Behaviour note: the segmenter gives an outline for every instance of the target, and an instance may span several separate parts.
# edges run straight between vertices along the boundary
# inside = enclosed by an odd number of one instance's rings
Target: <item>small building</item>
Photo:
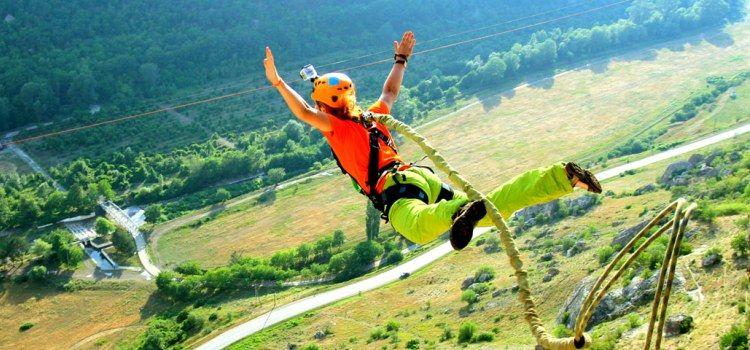
[[[14,21],[15,19],[15,17],[10,14],[7,14],[4,19],[5,23],[10,23]]]
[[[89,108],[89,113],[92,115],[100,112],[101,110],[101,106],[97,104],[93,105],[92,104]]]

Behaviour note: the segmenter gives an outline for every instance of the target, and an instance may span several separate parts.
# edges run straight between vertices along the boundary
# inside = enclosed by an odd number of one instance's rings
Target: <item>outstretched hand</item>
[[[396,41],[393,42],[395,54],[400,54],[404,55],[408,57],[412,54],[413,48],[416,42],[413,31],[406,31],[403,35],[400,42]]]
[[[275,66],[274,58],[270,48],[266,47],[265,49],[266,57],[263,62],[265,69],[266,76],[268,80],[272,85],[277,86],[281,79],[279,75]]]

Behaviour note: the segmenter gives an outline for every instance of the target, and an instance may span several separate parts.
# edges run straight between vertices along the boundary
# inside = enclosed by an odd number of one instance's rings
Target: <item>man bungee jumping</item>
[[[454,249],[459,250],[467,246],[471,239],[475,226],[492,226],[483,202],[469,200],[465,193],[453,190],[449,185],[444,183],[428,168],[405,162],[400,155],[387,126],[363,116],[367,113],[389,114],[399,92],[408,60],[415,44],[414,34],[409,31],[404,33],[401,42],[394,41],[394,64],[385,82],[380,98],[364,112],[356,103],[355,85],[349,77],[342,73],[329,73],[318,77],[311,65],[304,67],[300,75],[313,82],[312,98],[316,107],[311,106],[278,75],[271,49],[266,46],[265,70],[268,80],[280,93],[291,111],[296,117],[320,131],[326,139],[341,170],[349,175],[360,192],[368,197],[386,220],[390,220],[394,229],[411,241],[420,244],[428,243],[450,229],[450,241]],[[524,172],[490,192],[487,197],[507,220],[516,210],[549,201],[570,193],[577,187],[596,193],[601,193],[601,186],[593,174],[573,163],[561,163]]]

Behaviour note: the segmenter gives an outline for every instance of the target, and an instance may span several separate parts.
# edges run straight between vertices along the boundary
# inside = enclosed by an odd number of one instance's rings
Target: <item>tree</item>
[[[373,241],[365,241],[357,244],[355,248],[355,255],[358,262],[360,266],[364,266],[373,262],[374,260],[382,255],[384,251],[383,247],[377,242]]]
[[[33,255],[44,258],[48,257],[52,252],[52,245],[49,243],[41,239],[36,239],[33,243],[30,250]]]
[[[158,203],[151,205],[147,207],[144,213],[145,221],[153,224],[157,222],[161,219],[164,214],[164,210],[162,205]]]
[[[16,105],[21,107],[24,112],[33,116],[32,121],[46,120],[52,116],[50,115],[58,110],[58,99],[46,81],[32,81],[23,85],[15,100]]]
[[[123,229],[118,227],[112,235],[112,243],[115,248],[120,252],[127,255],[131,255],[135,253],[136,247],[134,239],[129,232]]]
[[[28,244],[25,239],[17,236],[10,236],[12,237],[3,238],[0,242],[0,259],[9,258],[13,260],[20,257],[25,254],[28,248]]]
[[[42,282],[46,280],[47,272],[48,272],[46,267],[41,265],[37,265],[39,266],[35,266],[29,271],[28,275],[31,280],[35,282]]]
[[[99,235],[104,236],[108,236],[117,229],[116,225],[112,222],[106,218],[102,217],[98,217],[95,222],[95,230]]]
[[[302,243],[297,249],[297,256],[303,264],[308,260],[312,251],[312,247],[311,245],[307,243]]]
[[[345,242],[345,235],[343,231],[339,229],[338,229],[333,232],[331,243],[333,247],[342,247]]]
[[[380,212],[373,206],[372,202],[368,201],[366,207],[365,225],[366,233],[367,240],[373,240],[377,238],[379,234],[380,222]]]
[[[38,219],[42,217],[42,212],[38,202],[37,198],[27,193],[25,193],[20,196],[17,209],[18,213],[18,222],[19,226],[23,227],[27,227],[35,224]]]
[[[61,266],[65,266],[69,268],[74,268],[83,261],[84,251],[69,231],[58,229],[49,234],[49,235],[46,239],[47,242],[51,244],[51,252],[45,259],[48,264],[55,267]]]
[[[221,188],[217,190],[216,195],[216,199],[220,202],[222,203],[225,202],[231,198],[231,193],[227,190],[223,188]]]
[[[110,200],[114,199],[115,195],[115,193],[110,182],[106,179],[102,179],[97,183],[97,187],[100,195],[105,198],[105,199]]]
[[[267,173],[268,181],[273,184],[276,185],[283,180],[286,175],[285,169],[281,168],[270,168]]]

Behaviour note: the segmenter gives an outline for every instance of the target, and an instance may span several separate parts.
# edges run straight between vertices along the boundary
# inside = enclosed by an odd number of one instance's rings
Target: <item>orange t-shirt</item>
[[[352,120],[344,119],[329,115],[331,130],[323,134],[345,171],[353,177],[366,194],[371,192],[367,183],[370,146],[369,145],[369,134],[359,122]],[[402,159],[397,152],[379,139],[380,146],[379,169],[395,161],[403,163]],[[390,114],[389,107],[383,102],[379,100],[367,109],[377,114]],[[392,138],[388,128],[380,123],[376,123],[376,127],[388,138]]]

